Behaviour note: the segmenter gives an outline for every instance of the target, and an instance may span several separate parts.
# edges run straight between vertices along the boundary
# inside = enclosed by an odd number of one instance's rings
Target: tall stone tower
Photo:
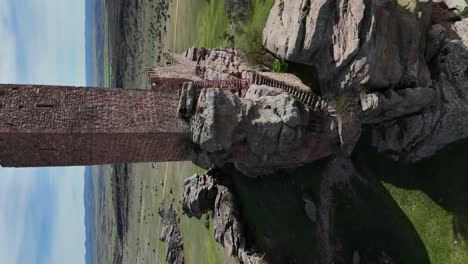
[[[188,154],[180,149],[178,143],[179,138],[187,129],[182,121],[177,118],[178,95],[176,91],[169,93],[154,91],[88,88],[77,87],[27,85],[0,85],[0,165],[6,167],[22,167],[65,166],[160,161],[176,161],[189,159]]]

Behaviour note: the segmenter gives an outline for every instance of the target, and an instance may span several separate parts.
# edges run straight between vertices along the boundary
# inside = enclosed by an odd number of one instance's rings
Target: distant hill
[[[85,216],[85,223],[86,237],[85,244],[86,252],[85,256],[86,264],[91,264],[96,262],[93,259],[95,246],[94,248],[94,221],[95,205],[93,179],[92,167],[85,167],[84,184],[84,192]]]
[[[103,53],[103,49],[104,45],[102,21],[103,19],[103,4],[102,0],[85,0],[85,45],[86,51],[85,55],[86,69],[86,86],[102,86],[103,80],[103,58],[99,55]],[[91,167],[85,167],[84,184],[84,198],[83,196],[85,207],[85,225],[86,235],[85,246],[86,250],[85,257],[86,264],[92,264],[97,262],[93,259],[96,255],[94,224],[95,224],[95,200],[94,193],[93,172]]]
[[[103,82],[104,60],[103,56],[104,44],[104,26],[103,6],[104,4],[102,0],[85,0],[85,42],[86,56],[85,60],[86,64],[86,82],[87,86],[101,86]]]

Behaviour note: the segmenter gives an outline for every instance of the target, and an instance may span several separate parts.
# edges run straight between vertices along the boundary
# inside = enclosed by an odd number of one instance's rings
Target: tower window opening
[[[37,105],[36,103],[36,107],[41,108],[52,108],[55,106],[52,104],[42,104],[38,103]]]

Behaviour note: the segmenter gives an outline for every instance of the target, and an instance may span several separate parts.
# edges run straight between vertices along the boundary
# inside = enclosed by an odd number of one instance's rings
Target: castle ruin
[[[227,80],[207,81],[200,75],[203,71],[198,71],[196,59],[180,55],[166,55],[167,63],[162,67],[147,68],[146,71],[152,90],[131,90],[104,88],[73,87],[42,85],[22,85],[10,84],[0,85],[0,165],[6,167],[23,167],[68,166],[145,162],[158,162],[191,160],[193,152],[183,147],[180,141],[190,133],[190,125],[181,113],[186,105],[182,102],[184,87],[190,86],[196,94],[193,107],[196,107],[197,97],[204,88],[218,88],[242,98],[252,84],[265,85],[281,89],[304,103],[308,107],[322,111],[327,107],[324,101],[310,92],[306,92],[297,87],[254,72],[243,74],[245,78],[231,78]]]

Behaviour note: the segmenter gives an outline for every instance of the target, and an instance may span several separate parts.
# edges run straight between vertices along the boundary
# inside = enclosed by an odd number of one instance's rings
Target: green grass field
[[[156,169],[151,163],[132,164],[128,174],[131,178],[131,190],[130,199],[133,203],[129,209],[129,228],[124,247],[124,263],[130,263],[136,260],[151,263],[165,263],[166,243],[159,240],[162,223],[158,212],[159,208],[167,208],[173,203],[180,218],[179,227],[183,238],[185,263],[191,263],[195,264],[202,263],[236,263],[236,261],[228,256],[225,251],[214,239],[214,231],[211,224],[210,229],[206,228],[204,222],[196,219],[190,219],[182,215],[180,202],[183,194],[183,181],[195,173],[203,173],[204,171],[189,162],[175,162],[173,163],[160,163]],[[141,197],[141,204],[137,203]]]
[[[201,47],[213,48],[216,47],[227,47],[228,43],[224,37],[225,33],[233,35],[239,42],[242,38],[242,32],[237,32],[230,28],[229,21],[224,8],[224,0],[179,0],[175,2],[173,10],[171,12],[171,19],[166,48],[172,50],[179,52],[195,45]],[[274,4],[274,0],[252,0],[252,16],[246,21],[240,24],[240,31],[246,31],[252,28],[263,28],[269,15],[269,11]]]

